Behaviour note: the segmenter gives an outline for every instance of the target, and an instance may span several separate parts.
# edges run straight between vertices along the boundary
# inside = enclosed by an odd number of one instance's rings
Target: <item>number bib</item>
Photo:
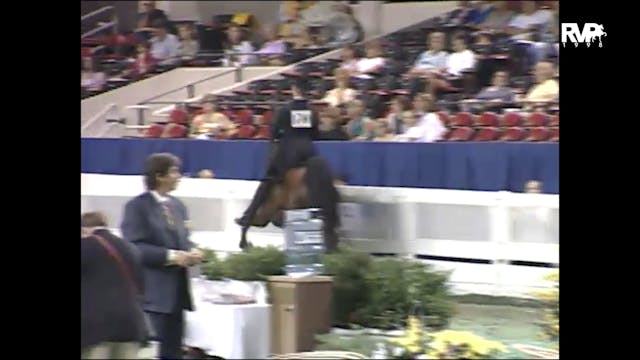
[[[290,114],[291,128],[312,128],[312,116],[310,110],[291,110]]]

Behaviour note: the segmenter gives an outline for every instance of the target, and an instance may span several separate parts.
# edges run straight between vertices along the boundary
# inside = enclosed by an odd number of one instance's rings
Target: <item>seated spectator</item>
[[[376,130],[378,126],[378,124],[377,126],[378,121],[370,119],[368,120],[364,120],[363,123],[363,131],[361,135],[353,139],[353,140],[362,141],[372,141],[377,137]]]
[[[535,63],[545,60],[552,56],[558,56],[559,52],[559,45],[558,40],[560,37],[559,26],[560,22],[559,17],[559,6],[557,1],[553,1],[552,4],[551,16],[548,22],[541,27],[540,34],[540,40],[534,44],[533,55]]]
[[[446,74],[458,77],[465,71],[472,70],[475,66],[476,59],[475,58],[475,54],[467,48],[466,40],[464,35],[457,35],[453,40],[452,45],[454,52],[449,55],[446,64]]]
[[[179,26],[180,46],[179,54],[182,60],[190,60],[194,59],[197,55],[199,50],[199,43],[195,36],[192,24],[186,24]]]
[[[319,126],[320,134],[319,140],[323,140],[344,141],[349,140],[349,136],[341,126],[340,111],[338,108],[329,107],[324,110],[320,115],[320,122]]]
[[[216,176],[215,175],[212,170],[207,169],[203,169],[198,172],[197,177],[201,179],[212,179]]]
[[[482,47],[491,46],[493,42],[492,42],[490,34],[486,32],[479,32],[476,37],[476,40],[474,44],[476,46]]]
[[[156,65],[156,60],[152,56],[150,50],[150,44],[147,42],[143,42],[137,45],[137,55],[132,63],[130,68],[123,73],[123,77],[130,78],[139,78],[144,76],[153,71]]]
[[[156,61],[161,65],[167,65],[176,63],[180,54],[180,42],[177,36],[169,33],[166,23],[159,22],[155,24],[154,31],[154,36],[151,40],[151,54]]]
[[[347,71],[340,69],[336,69],[335,74],[335,81],[336,87],[333,89],[328,91],[325,96],[321,101],[326,102],[332,107],[337,107],[350,102],[354,100],[357,96],[357,92],[355,89],[349,88],[349,74]]]
[[[435,142],[443,139],[447,131],[447,130],[437,113],[433,111],[434,109],[434,100],[432,96],[428,94],[418,94],[414,99],[414,107],[416,114],[412,123],[405,133],[396,136],[396,141],[423,142]]]
[[[538,10],[535,1],[521,1],[522,7],[522,12],[516,15],[510,22],[508,26],[507,33],[512,36],[512,40],[525,40],[534,41],[534,34],[541,30],[541,27],[549,22],[553,16],[549,10]]]
[[[335,12],[325,29],[326,46],[331,47],[337,47],[355,43],[362,40],[364,37],[364,32],[361,25],[354,15],[353,10],[348,4],[340,4],[335,7]]]
[[[219,111],[216,97],[211,95],[206,95],[202,100],[203,113],[198,115],[193,119],[192,126],[192,137],[200,139],[208,139],[211,137],[229,137],[237,132],[237,125],[233,122],[223,113]]]
[[[228,39],[227,49],[225,51],[227,56],[222,63],[226,66],[232,66],[243,65],[241,66],[254,65],[256,62],[256,56],[252,54],[255,50],[249,41],[245,40],[241,27],[235,24],[231,24],[227,31]]]
[[[393,100],[391,104],[391,112],[389,113],[385,122],[393,134],[401,134],[405,132],[407,128],[407,124],[412,122],[414,117],[410,100],[408,96],[404,95],[398,95]]]
[[[137,28],[134,32],[137,41],[149,41],[154,30],[154,24],[161,22],[169,25],[169,19],[163,10],[156,9],[155,5],[155,1],[142,1],[141,3],[143,12],[139,14]]]
[[[373,40],[365,44],[365,51],[366,57],[359,59],[356,65],[356,75],[363,75],[376,72],[382,68],[385,64],[385,60],[380,42],[376,40]]]
[[[301,19],[300,13],[313,4],[313,1],[282,1],[280,9],[280,23],[278,33],[281,39],[292,44],[294,48],[302,48],[306,47],[312,43],[308,30],[306,26]]]
[[[93,56],[89,57],[85,57],[82,59],[81,80],[81,87],[89,91],[99,91],[103,90],[106,83],[106,74],[101,70],[99,66],[99,62],[97,58]]]
[[[356,138],[363,135],[364,131],[364,123],[371,119],[365,115],[365,108],[364,104],[361,100],[357,99],[350,102],[347,106],[347,114],[349,118],[347,125],[347,133],[351,139]]]
[[[548,62],[541,62],[536,64],[535,71],[536,85],[533,86],[526,95],[523,100],[525,102],[538,102],[551,101],[558,97],[559,93],[559,87],[558,83],[554,78],[554,67],[552,63]]]
[[[462,110],[465,111],[473,111],[471,110],[479,111],[486,108],[491,108],[500,107],[505,103],[512,103],[515,99],[515,94],[512,89],[508,86],[509,80],[507,71],[496,71],[493,76],[492,81],[492,85],[483,89],[475,96],[473,100],[464,100],[462,103]],[[473,105],[474,100],[486,101],[496,104],[494,105],[485,103],[481,105]]]
[[[374,141],[389,142],[394,140],[394,136],[387,123],[388,122],[382,121],[377,121],[376,124]]]
[[[479,1],[472,4],[471,8],[464,19],[463,24],[469,26],[476,27],[482,23],[492,14],[495,9],[493,5],[494,1]]]
[[[347,71],[351,74],[355,74],[357,71],[358,58],[356,55],[356,50],[350,44],[342,48],[341,55],[341,59],[342,61],[340,65],[340,69],[343,69]]]
[[[509,9],[509,1],[492,1],[493,10],[491,11],[483,21],[478,24],[478,27],[483,30],[487,30],[491,31],[495,33],[507,33],[507,28],[515,13]]]
[[[428,37],[427,46],[428,50],[424,52],[419,56],[410,72],[412,74],[419,75],[423,75],[427,73],[440,70],[446,68],[448,53],[444,51],[445,39],[445,34],[442,32],[433,32]]]
[[[263,34],[265,37],[266,41],[257,52],[258,54],[262,55],[260,60],[264,64],[277,66],[284,65],[284,61],[282,57],[287,52],[287,44],[280,38],[274,25],[265,25],[263,28]]]

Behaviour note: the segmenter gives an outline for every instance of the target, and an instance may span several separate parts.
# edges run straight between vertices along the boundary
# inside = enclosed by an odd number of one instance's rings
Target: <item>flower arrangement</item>
[[[552,289],[544,291],[535,292],[534,296],[538,298],[545,306],[545,320],[542,326],[545,337],[554,341],[559,341],[559,269],[547,275],[544,279],[547,281],[553,282],[554,285]]]
[[[488,340],[469,332],[463,331],[445,330],[432,333],[428,333],[425,329],[420,319],[414,316],[410,316],[407,322],[408,326],[403,337],[393,339],[389,340],[390,349],[386,351],[395,359],[486,359],[498,358],[507,349],[504,345],[498,342]]]

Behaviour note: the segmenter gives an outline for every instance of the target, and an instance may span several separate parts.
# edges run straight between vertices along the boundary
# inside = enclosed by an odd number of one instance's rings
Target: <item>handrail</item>
[[[115,108],[117,108],[117,104],[113,103],[112,103],[108,105],[102,110],[97,114],[90,119],[86,124],[81,126],[81,132],[85,131],[90,126],[98,120],[104,115],[110,111]]]
[[[81,16],[81,22],[84,21],[89,18],[101,13],[109,10],[113,10],[115,8],[112,6],[105,6],[90,13],[85,15]]]
[[[114,26],[116,26],[118,22],[117,19],[115,20],[107,23],[87,32],[81,35],[81,39],[83,39],[108,28]]]
[[[238,68],[234,68],[227,71],[222,72],[199,80],[180,87],[166,92],[148,99],[138,102],[137,105],[142,105],[150,103],[154,100],[183,89],[210,80],[238,71]],[[171,102],[174,103],[176,102]]]

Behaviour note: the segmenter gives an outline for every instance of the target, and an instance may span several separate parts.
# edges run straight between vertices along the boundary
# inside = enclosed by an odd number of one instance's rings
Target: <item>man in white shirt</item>
[[[454,53],[450,54],[447,60],[447,72],[448,74],[456,77],[461,75],[463,71],[472,70],[475,66],[476,61],[475,54],[471,50],[467,49],[466,39],[465,39],[464,35],[459,35],[454,38],[452,43],[454,51]]]
[[[180,53],[180,42],[177,36],[169,33],[165,23],[157,23],[154,29],[154,36],[151,40],[151,47],[150,51],[153,58],[157,60],[162,65],[172,64],[177,61]]]

